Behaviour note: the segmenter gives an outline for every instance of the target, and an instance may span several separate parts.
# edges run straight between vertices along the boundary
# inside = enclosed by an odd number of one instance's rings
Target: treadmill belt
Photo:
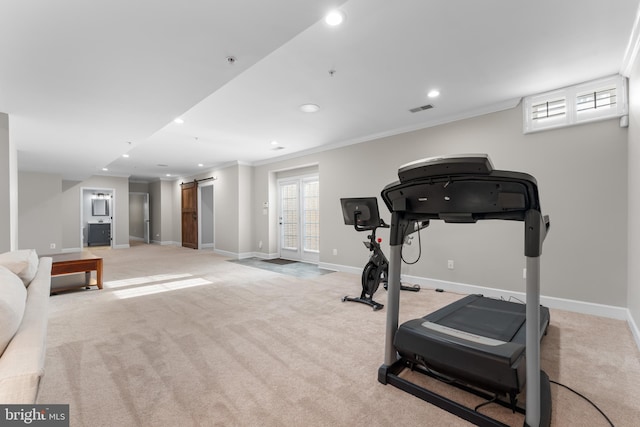
[[[480,298],[475,301],[462,307],[451,313],[433,322],[443,326],[485,337],[507,342],[511,341],[526,320],[525,312],[526,308],[524,304],[511,303],[505,304],[505,301],[486,298]]]

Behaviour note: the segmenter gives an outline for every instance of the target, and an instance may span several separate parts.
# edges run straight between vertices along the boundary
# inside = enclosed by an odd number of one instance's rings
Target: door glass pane
[[[319,181],[305,181],[303,185],[303,202],[304,224],[304,250],[307,251],[319,252]]]
[[[297,250],[299,238],[299,202],[298,187],[297,183],[292,183],[290,184],[285,184],[281,186],[282,225],[282,247],[291,250]]]

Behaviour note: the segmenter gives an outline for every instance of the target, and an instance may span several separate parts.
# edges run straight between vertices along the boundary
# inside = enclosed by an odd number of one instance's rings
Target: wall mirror
[[[108,199],[92,199],[92,215],[95,216],[108,216],[109,214],[109,208]]]

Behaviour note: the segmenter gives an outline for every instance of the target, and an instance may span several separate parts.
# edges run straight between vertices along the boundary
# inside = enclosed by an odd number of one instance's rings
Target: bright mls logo
[[[0,405],[0,427],[9,426],[29,426],[52,427],[69,427],[69,404],[55,404],[53,405]]]

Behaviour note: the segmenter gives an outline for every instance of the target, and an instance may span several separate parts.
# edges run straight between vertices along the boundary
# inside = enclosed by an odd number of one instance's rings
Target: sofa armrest
[[[37,273],[27,289],[27,299],[24,316],[20,327],[0,358],[0,404],[33,404],[36,400],[40,379],[44,373],[44,364],[46,351],[46,342],[52,259],[48,257],[42,257],[39,262]]]

